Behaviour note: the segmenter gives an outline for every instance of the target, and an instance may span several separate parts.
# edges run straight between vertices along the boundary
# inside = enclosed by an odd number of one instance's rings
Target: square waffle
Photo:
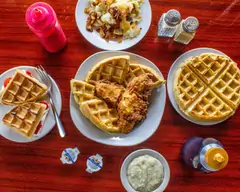
[[[186,65],[194,71],[208,86],[217,76],[230,61],[230,59],[225,56],[218,55],[210,53],[206,53],[199,56],[197,56],[186,62]]]
[[[130,81],[131,82],[133,78],[138,77],[143,74],[145,74],[149,73],[153,75],[153,86],[152,88],[158,87],[160,85],[165,83],[166,81],[161,78],[154,70],[150,68],[140,64],[130,64],[129,66],[129,70],[125,77],[124,82],[126,88]]]
[[[125,78],[125,76],[128,71],[129,67],[129,63],[130,57],[126,55],[122,55],[124,56],[119,56],[108,58],[100,62],[94,66],[92,70],[88,73],[85,79],[85,81],[91,84],[95,84],[93,83],[100,80],[107,80],[121,84],[122,84]]]
[[[236,63],[232,62],[227,66],[227,67],[221,74],[213,83],[211,86],[212,89],[229,105],[235,110],[237,109],[240,103],[240,71],[237,66]]]
[[[232,108],[228,105],[214,93],[211,89],[207,88],[204,92],[189,108],[187,112],[187,113],[189,116],[199,120],[211,121],[215,120],[213,121],[221,120],[230,116],[233,115],[234,112]]]
[[[18,105],[26,102],[35,101],[39,98],[45,93],[47,89],[46,85],[45,85],[41,83],[37,80],[35,78],[31,77],[24,72],[17,69],[13,77],[5,89],[4,89],[0,99],[1,103],[8,105]]]
[[[176,76],[179,78],[175,78],[174,87],[175,87],[174,92],[176,99],[179,104],[180,108],[182,108],[182,110],[184,110],[201,94],[206,88],[205,84],[194,74],[192,70],[191,70],[185,65],[179,69],[178,70]]]
[[[109,108],[108,106],[103,100],[99,99],[93,99],[82,103],[81,102],[80,109],[84,116],[88,118],[94,124],[99,128],[104,131],[110,133],[120,133],[121,131],[117,125],[118,123],[118,117],[117,110],[114,108]]]
[[[31,138],[40,122],[44,114],[46,108],[46,104],[36,103],[35,103],[31,102],[33,103],[28,103],[20,105],[14,108],[10,111],[3,117],[3,121],[5,125],[27,138]]]
[[[73,93],[75,101],[80,105],[83,102],[94,98],[95,96],[94,97],[95,90],[95,86],[94,86],[90,84],[85,82],[72,79],[70,83],[71,87],[71,92]]]

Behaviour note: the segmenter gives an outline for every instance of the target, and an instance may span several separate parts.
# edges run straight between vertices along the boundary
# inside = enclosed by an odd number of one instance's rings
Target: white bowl
[[[164,174],[164,179],[161,185],[155,190],[152,192],[163,192],[166,188],[169,182],[170,178],[170,169],[168,164],[166,160],[161,154],[156,151],[149,149],[142,149],[135,151],[128,155],[125,159],[121,167],[120,173],[121,181],[124,187],[127,192],[138,192],[132,188],[128,181],[127,176],[127,169],[132,160],[140,156],[147,155],[151,156],[159,160],[163,166]]]
[[[115,41],[111,41],[107,42],[102,38],[100,37],[99,33],[95,31],[91,32],[87,31],[86,28],[86,22],[88,15],[84,13],[84,9],[89,6],[89,1],[87,0],[78,0],[78,2],[76,6],[75,14],[75,18],[77,26],[79,30],[86,40],[90,42],[93,45],[101,49],[108,50],[123,50],[131,47],[138,43],[145,36],[149,29],[151,24],[152,16],[152,12],[149,0],[144,0],[144,2],[141,6],[141,14],[143,19],[142,20],[138,25],[142,29],[140,33],[136,38],[123,40],[121,43],[119,43]]]
[[[166,97],[166,85],[162,85],[158,88],[153,90],[151,95],[149,99],[150,104],[148,107],[148,112],[147,117],[141,124],[137,125],[131,133],[127,134],[109,134],[103,131],[98,128],[93,124],[84,116],[82,114],[79,109],[79,105],[75,102],[72,92],[70,98],[70,113],[73,121],[78,130],[85,136],[90,139],[100,143],[109,145],[118,146],[130,146],[139,144],[145,141],[154,134],[158,127],[160,123],[164,112]],[[129,55],[132,63],[137,63],[153,68],[163,79],[163,77],[157,66],[147,59],[135,54],[127,52],[119,51],[104,51],[95,54],[86,59],[81,65],[78,70],[75,76],[75,80],[84,80],[89,70],[96,64],[100,61],[106,58],[121,55]]]

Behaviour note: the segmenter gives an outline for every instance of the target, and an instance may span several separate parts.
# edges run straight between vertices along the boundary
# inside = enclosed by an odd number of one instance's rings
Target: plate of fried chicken
[[[138,55],[126,52],[116,51],[103,51],[95,54],[86,59],[81,65],[77,72],[75,77],[71,81],[70,111],[72,119],[75,125],[82,134],[88,138],[97,142],[109,145],[120,146],[129,146],[141,143],[149,138],[158,128],[164,111],[166,96],[166,92],[165,81],[159,69],[150,61]]]

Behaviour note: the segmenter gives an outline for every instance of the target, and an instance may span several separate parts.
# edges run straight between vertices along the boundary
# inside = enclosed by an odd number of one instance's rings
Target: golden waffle
[[[190,60],[187,61],[186,64],[187,65],[202,79],[205,83],[209,85],[216,77],[222,70],[230,61],[230,60],[228,57],[211,53],[205,53],[203,54],[195,57]]]
[[[142,86],[141,84],[142,82],[140,76],[140,75],[144,74],[148,76],[154,83],[148,86],[149,91],[165,82],[153,69],[137,64],[133,64],[129,65],[130,57],[126,55],[122,55],[105,59],[100,62],[93,67],[88,73],[85,79],[85,82],[73,80],[71,82],[71,89],[76,101],[80,106],[80,110],[84,116],[88,118],[92,123],[102,130],[109,133],[128,133],[132,128],[135,124],[135,121],[131,121],[123,119],[119,117],[117,109],[117,104],[121,95],[124,90],[125,89],[121,87],[122,85],[126,87],[129,82],[136,77],[139,77],[138,81],[140,81],[141,83],[137,83],[135,81],[134,87],[140,84],[142,89],[146,88],[144,82]],[[144,90],[143,90],[141,94],[145,94]],[[111,91],[115,90],[115,92]]]
[[[85,79],[85,81],[91,84],[94,84],[95,81],[103,80],[107,80],[121,84],[122,84],[125,78],[126,73],[128,72],[129,64],[130,57],[126,55],[121,55],[123,56],[117,56],[105,59],[100,62],[93,67],[92,69],[87,75]]]
[[[200,95],[206,88],[205,84],[185,65],[179,69],[178,70],[176,74],[176,76],[174,84],[174,92],[176,100],[180,107],[183,111]]]
[[[227,67],[221,74],[213,83],[211,86],[212,89],[229,105],[235,110],[237,109],[240,103],[240,72],[236,64],[237,63],[231,62],[230,63]]]
[[[22,135],[28,138],[31,138],[40,122],[44,114],[46,108],[46,104],[37,103],[31,102],[33,103],[28,103],[20,105],[14,108],[10,111],[3,117],[3,121],[5,125]]]
[[[109,108],[108,106],[103,100],[99,99],[91,99],[93,100],[86,101],[82,103],[81,102],[80,109],[81,111],[85,117],[86,117],[94,124],[99,128],[104,131],[110,133],[120,133],[121,131],[117,125],[118,117],[117,110],[114,108]]]
[[[45,93],[47,89],[46,85],[43,84],[34,78],[31,77],[24,72],[17,69],[13,77],[5,89],[4,89],[0,99],[1,103],[8,105],[17,105],[28,102],[33,101],[35,101],[41,97]]]
[[[71,87],[71,92],[73,93],[75,101],[80,105],[83,102],[94,98],[95,96],[94,97],[95,90],[95,86],[94,86],[90,84],[85,82],[72,79],[70,83]]]
[[[206,53],[188,60],[184,62],[182,66],[176,73],[174,81],[174,91],[175,97],[180,109],[187,115],[195,119],[205,121],[213,121],[222,120],[234,114],[240,103],[240,71],[236,63],[233,62],[229,57],[220,55]]]
[[[234,110],[216,95],[211,89],[207,88],[204,92],[188,109],[186,113],[186,114],[195,119],[207,121],[215,121],[224,119],[234,114]]]
[[[160,85],[165,83],[166,81],[161,78],[156,72],[156,71],[149,67],[147,67],[143,65],[139,64],[130,64],[129,66],[129,70],[125,77],[124,82],[125,86],[129,85],[128,84],[133,78],[138,77],[143,74],[149,73],[153,75],[154,79],[153,80],[154,83],[152,88],[154,88],[160,86]]]

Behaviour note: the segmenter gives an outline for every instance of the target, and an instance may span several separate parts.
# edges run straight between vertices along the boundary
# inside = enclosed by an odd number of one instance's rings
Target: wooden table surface
[[[81,191],[88,192],[123,192],[119,174],[121,164],[124,158],[132,151],[141,148],[149,148],[159,151],[168,161],[171,171],[171,180],[165,192],[240,192],[240,130],[239,126],[240,120],[240,111],[227,121],[216,126],[208,127],[203,127],[190,123],[177,114],[167,99],[164,115],[158,130],[150,139],[140,145],[132,147],[113,147],[96,143],[84,137],[76,128],[71,119],[69,111],[70,79],[74,77],[78,68],[85,59],[96,52],[101,51],[90,44],[83,38],[76,27],[74,13],[77,0],[47,0],[55,10],[69,42],[63,52],[56,54],[47,53],[42,47],[37,39],[28,28],[25,22],[25,12],[28,6],[36,1],[33,0],[0,0],[0,73],[14,67],[23,65],[34,66],[41,63],[57,82],[60,87],[63,101],[63,105],[61,117],[67,132],[67,137],[63,139],[60,138],[56,127],[44,138],[36,142],[23,144],[11,142],[0,136],[0,192],[77,192]],[[176,58],[186,51],[194,48],[207,47],[218,49],[228,55],[235,61],[240,63],[239,51],[240,47],[240,0],[150,0],[153,14],[151,27],[145,38],[138,44],[127,51],[135,53],[147,58],[157,65],[166,79],[170,67]],[[179,159],[179,150],[186,139],[193,136],[214,137],[222,142],[229,154],[230,158],[228,166],[220,172],[207,175],[191,171],[183,166]],[[184,18],[190,15],[195,16],[200,20],[200,27],[193,42],[183,49],[171,49],[166,39],[157,37],[157,23],[162,13],[173,8],[179,10]],[[81,151],[78,161],[73,165],[63,165],[59,159],[63,149],[68,147],[78,147]],[[104,165],[101,171],[91,175],[86,172],[86,158],[97,153],[101,154],[104,159]]]

